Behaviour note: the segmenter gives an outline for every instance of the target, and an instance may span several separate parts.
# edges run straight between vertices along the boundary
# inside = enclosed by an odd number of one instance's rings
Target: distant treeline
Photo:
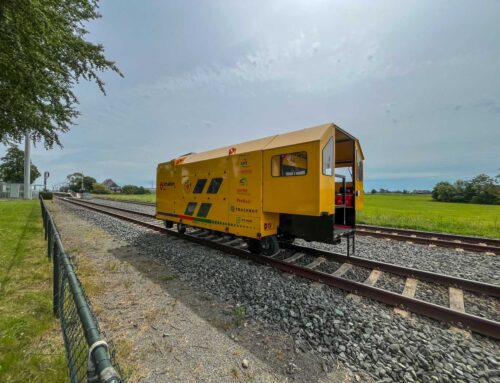
[[[440,182],[435,185],[432,191],[432,198],[437,201],[446,202],[459,202],[485,204],[500,204],[500,174],[493,178],[483,174],[481,174],[468,181],[458,180],[452,184],[448,182]]]
[[[403,190],[390,190],[382,188],[378,189],[379,190],[373,189],[371,190],[370,194],[378,194],[376,193],[383,194],[431,194],[431,190],[416,190],[410,191],[405,189]]]

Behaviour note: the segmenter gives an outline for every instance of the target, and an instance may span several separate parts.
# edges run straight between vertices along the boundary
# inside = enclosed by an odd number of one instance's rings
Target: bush
[[[124,185],[122,188],[122,194],[148,194],[151,192],[148,190],[141,186],[129,185]]]
[[[43,191],[39,193],[40,198],[42,198],[44,200],[52,200],[53,198],[53,193],[51,192],[47,192]]]
[[[483,204],[500,204],[500,186],[498,183],[499,177],[494,179],[484,174],[480,174],[469,181],[458,180],[453,184],[446,182],[440,182],[434,186],[432,193],[432,198],[437,201],[446,202],[459,202]]]
[[[92,186],[92,193],[97,194],[109,194],[110,192],[108,188],[105,185],[97,183],[94,183]]]

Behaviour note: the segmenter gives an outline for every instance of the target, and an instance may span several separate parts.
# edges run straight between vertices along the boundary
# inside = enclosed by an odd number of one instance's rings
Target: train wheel
[[[186,230],[186,225],[181,223],[178,223],[177,225],[177,229],[180,234],[185,234]]]
[[[169,229],[173,228],[173,222],[171,221],[164,221],[165,228]]]
[[[269,236],[265,237],[260,240],[260,245],[262,254],[266,256],[271,256],[278,252],[279,250],[279,243],[275,235],[272,236]]]

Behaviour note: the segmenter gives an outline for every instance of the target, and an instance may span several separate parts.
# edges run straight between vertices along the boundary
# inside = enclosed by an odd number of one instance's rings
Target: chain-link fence
[[[53,304],[54,314],[60,319],[66,351],[70,378],[71,382],[113,383],[124,382],[120,376],[118,366],[115,360],[113,347],[105,341],[88,299],[76,275],[70,256],[66,254],[56,227],[44,201],[40,199],[44,227],[47,244],[48,257],[53,259]]]

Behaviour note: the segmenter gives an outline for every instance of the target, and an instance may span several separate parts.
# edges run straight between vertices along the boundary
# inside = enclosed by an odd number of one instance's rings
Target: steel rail
[[[377,231],[401,234],[404,235],[414,235],[424,237],[431,237],[453,241],[457,241],[457,243],[463,242],[474,243],[481,243],[490,244],[496,246],[500,246],[500,239],[493,238],[489,237],[482,237],[466,235],[462,235],[430,231],[417,230],[404,228],[381,226],[370,225],[362,224],[357,224],[355,228],[362,230]]]
[[[125,199],[117,199],[101,197],[97,197],[93,196],[93,199],[97,199],[102,200],[116,202],[121,202],[125,203],[143,205],[155,207],[156,205],[156,203],[152,202],[138,201]]]
[[[426,316],[430,318],[464,327],[472,331],[495,339],[500,340],[500,322],[495,321],[463,312],[457,311],[431,303],[368,285],[304,267],[273,258],[260,255],[252,254],[245,250],[186,234],[181,234],[171,229],[166,229],[161,226],[139,220],[135,218],[112,212],[113,207],[99,205],[103,207],[90,206],[85,202],[72,200],[64,198],[64,201],[77,205],[149,228],[153,230],[190,240],[190,241],[234,255],[272,266],[280,270],[284,271],[359,295],[376,300],[389,305],[403,308],[409,311]],[[312,249],[299,247],[303,251]],[[129,215],[137,212],[128,211]]]
[[[306,252],[311,255],[320,256],[341,263],[349,263],[353,265],[373,270],[377,270],[405,277],[410,277],[431,282],[459,288],[468,291],[500,298],[500,286],[492,284],[436,273],[418,269],[401,266],[394,264],[371,260],[364,258],[354,257],[309,247],[283,243],[280,247],[295,250],[298,252]]]
[[[432,244],[440,247],[455,248],[459,248],[470,251],[477,252],[491,252],[495,254],[500,254],[500,239],[457,235],[447,233],[431,232],[391,227],[378,226],[358,224],[356,227],[356,233],[367,236],[371,236],[379,238],[390,238],[395,240],[404,241],[427,245]],[[130,200],[117,200],[109,198],[99,197],[93,197],[96,199],[107,201],[127,203],[155,207],[155,203]]]
[[[388,238],[400,241],[408,241],[413,243],[426,244],[432,244],[440,247],[455,248],[477,252],[490,252],[496,254],[500,254],[500,247],[494,239],[483,239],[471,237],[457,237],[462,239],[460,240],[456,239],[452,240],[439,238],[439,234],[420,234],[423,232],[409,232],[413,234],[405,234],[407,231],[392,228],[366,229],[357,225],[356,228],[356,234],[381,238]],[[471,238],[476,241],[474,243],[470,242]]]

